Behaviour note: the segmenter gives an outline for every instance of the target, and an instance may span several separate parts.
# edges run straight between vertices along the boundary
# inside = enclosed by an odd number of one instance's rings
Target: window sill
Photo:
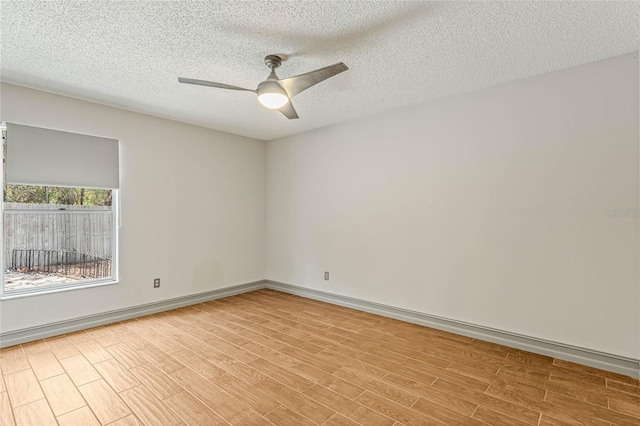
[[[4,301],[9,300],[27,297],[46,295],[57,293],[80,290],[99,287],[117,284],[120,282],[117,280],[110,280],[108,281],[103,281],[88,283],[87,284],[70,286],[54,288],[47,290],[37,291],[33,291],[21,293],[22,292],[16,292],[16,294],[6,293],[0,296],[0,301]]]

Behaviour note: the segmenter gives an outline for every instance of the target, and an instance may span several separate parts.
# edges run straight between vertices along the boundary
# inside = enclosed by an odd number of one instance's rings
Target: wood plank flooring
[[[270,290],[261,290],[0,350],[0,424],[5,425],[260,425],[395,426],[408,425],[640,425],[640,388],[637,379],[473,339]]]

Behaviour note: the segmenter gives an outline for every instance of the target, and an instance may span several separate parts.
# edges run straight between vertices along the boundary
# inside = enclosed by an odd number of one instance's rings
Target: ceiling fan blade
[[[194,79],[178,77],[178,81],[181,83],[192,84],[197,85],[208,86],[218,88],[234,90],[255,92],[255,90],[243,88],[231,85],[203,80]]]
[[[287,92],[290,98],[291,98],[303,91],[329,78],[349,69],[344,63],[340,62],[320,69],[296,76],[280,80],[277,81]]]
[[[292,103],[290,99],[284,106],[277,110],[279,111],[289,119],[297,119],[299,118],[295,109]]]

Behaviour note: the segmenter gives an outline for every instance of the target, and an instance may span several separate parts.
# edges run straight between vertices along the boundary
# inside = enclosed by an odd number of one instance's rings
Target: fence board
[[[111,258],[112,253],[113,215],[111,207],[53,205],[47,204],[29,204],[5,203],[4,222],[4,246],[3,255],[6,260],[6,267],[10,266],[13,250],[47,250],[64,251],[84,253],[102,258]],[[16,209],[27,210],[34,210],[33,212],[19,211],[11,211]]]

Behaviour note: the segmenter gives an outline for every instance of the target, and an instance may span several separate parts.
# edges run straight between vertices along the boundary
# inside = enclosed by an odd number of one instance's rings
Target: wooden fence
[[[79,206],[61,205],[4,203],[4,246],[3,255],[6,267],[11,267],[14,250],[50,250],[64,252],[76,252],[103,258],[112,258],[113,215],[111,207]]]

